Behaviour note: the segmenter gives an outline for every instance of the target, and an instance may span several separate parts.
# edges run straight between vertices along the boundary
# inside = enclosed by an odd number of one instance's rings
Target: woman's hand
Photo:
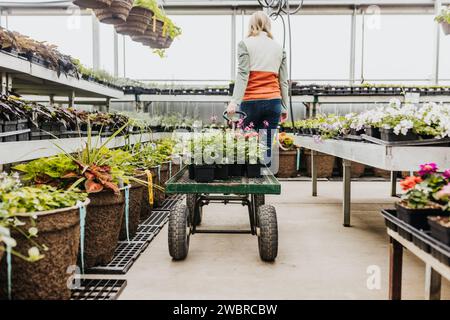
[[[227,109],[226,109],[228,116],[232,116],[236,113],[237,105],[236,103],[232,102],[231,101],[228,105]]]
[[[288,114],[287,110],[283,110],[280,117],[280,122],[282,123],[286,122],[288,118]]]

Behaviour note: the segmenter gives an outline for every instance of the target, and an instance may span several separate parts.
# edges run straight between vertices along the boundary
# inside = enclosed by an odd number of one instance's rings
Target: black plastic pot
[[[406,135],[401,134],[397,135],[395,134],[393,129],[385,129],[381,128],[380,131],[380,136],[381,140],[390,142],[394,142],[411,141],[419,140],[419,136],[415,133],[413,133],[410,129]]]
[[[261,178],[262,175],[261,174],[262,165],[260,164],[247,164],[246,167],[247,178]]]
[[[214,176],[216,180],[225,180],[229,178],[229,166],[227,165],[216,165],[215,167]]]
[[[193,164],[192,164],[188,166],[188,169],[189,179],[194,180],[195,178],[195,168]]]
[[[195,170],[195,181],[201,183],[208,183],[213,181],[214,179],[214,165],[196,165],[194,166]]]
[[[29,127],[28,120],[18,120],[17,125],[17,131],[29,129]],[[30,136],[28,131],[27,133],[18,134],[17,137],[17,141],[28,141],[30,140]]]
[[[365,134],[372,137],[379,139],[381,139],[381,135],[380,130],[379,128],[369,127],[365,127]]]
[[[438,222],[436,217],[428,217],[428,221],[430,228],[432,237],[433,237],[440,241],[444,243],[445,245],[450,246],[450,228],[442,225]]]
[[[18,121],[4,121],[3,124],[3,132],[5,133],[18,131],[17,130]],[[3,142],[13,142],[17,141],[17,135],[13,135],[9,136],[3,137]]]
[[[229,176],[234,177],[240,177],[244,176],[244,165],[242,164],[230,164],[229,167]]]
[[[397,215],[399,219],[409,224],[413,227],[419,230],[429,230],[428,220],[427,220],[429,216],[434,216],[445,215],[445,212],[440,209],[429,209],[431,208],[423,209],[413,209],[407,208],[400,204],[396,202]]]

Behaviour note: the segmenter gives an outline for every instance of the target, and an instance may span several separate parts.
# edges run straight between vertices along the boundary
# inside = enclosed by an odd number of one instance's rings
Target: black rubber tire
[[[186,199],[186,203],[189,210],[189,212],[194,218],[194,214],[195,202],[198,196],[197,194],[187,194]],[[202,216],[203,212],[201,206],[200,209],[200,213],[198,219],[197,217],[196,226],[197,226],[201,225],[202,221]]]
[[[256,209],[257,209],[261,206],[265,204],[265,196],[263,193],[262,195],[256,194],[255,196],[254,194],[255,204]]]
[[[277,222],[276,211],[274,207],[270,205],[263,205],[258,208],[257,213],[257,221],[259,229],[258,244],[260,256],[263,261],[271,262],[275,260],[277,256],[278,252],[278,231]]]
[[[183,204],[179,204],[170,214],[169,220],[168,235],[169,253],[171,257],[175,260],[182,260],[186,258],[188,254],[189,249],[189,245],[190,235],[187,229],[190,225],[189,219],[190,220],[188,208]]]

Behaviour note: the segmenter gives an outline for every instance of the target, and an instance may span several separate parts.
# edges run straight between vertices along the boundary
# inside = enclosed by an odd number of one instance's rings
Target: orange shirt
[[[262,71],[251,71],[249,77],[248,84],[242,101],[256,100],[273,99],[281,98],[281,92],[278,73]]]

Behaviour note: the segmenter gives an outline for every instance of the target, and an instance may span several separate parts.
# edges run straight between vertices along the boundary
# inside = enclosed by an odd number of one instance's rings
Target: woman
[[[241,111],[248,115],[244,125],[248,126],[252,124],[254,130],[267,129],[268,156],[270,159],[271,153],[272,138],[271,131],[276,129],[279,123],[287,120],[288,115],[286,106],[288,101],[288,77],[286,55],[283,49],[273,38],[271,31],[271,21],[264,12],[260,11],[253,14],[250,19],[248,38],[239,43],[238,50],[238,74],[236,79],[233,97],[227,108],[227,112],[230,116],[234,114],[239,105]]]

